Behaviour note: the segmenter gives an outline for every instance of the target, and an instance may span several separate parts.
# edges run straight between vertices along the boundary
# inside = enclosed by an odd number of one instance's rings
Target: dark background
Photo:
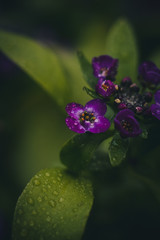
[[[67,139],[70,133],[66,133],[66,129],[64,125],[64,115],[46,93],[22,71],[10,61],[0,52],[0,157],[0,239],[10,239],[11,233],[11,226],[15,205],[18,197],[28,181],[40,168],[53,166],[52,161],[54,153],[58,159],[57,146],[54,147],[54,137],[58,135],[58,148]],[[103,38],[111,26],[118,18],[123,17],[129,20],[133,27],[137,38],[141,61],[148,59],[151,54],[160,48],[160,1],[140,1],[114,0],[110,1],[100,0],[80,0],[82,1],[64,0],[19,0],[9,1],[0,1],[0,28],[29,36],[48,45],[57,44],[68,51],[73,51],[77,49],[86,49],[87,57],[91,58],[93,53],[102,52],[100,44],[104,42]],[[104,230],[106,226],[102,224],[97,226],[92,220],[91,225],[99,230],[93,231],[95,236],[100,239],[138,239],[135,232],[139,231],[139,222],[150,216],[143,209],[138,209],[144,217],[139,220],[132,209],[133,219],[129,219],[129,224],[127,212],[123,215],[123,222],[130,231],[130,235],[124,234],[118,224],[122,219],[117,218],[107,225],[108,234]],[[153,210],[155,219],[154,225],[155,229],[155,233],[158,233],[158,217],[155,209]],[[61,127],[58,134],[54,127],[54,121],[58,121]],[[93,237],[88,227],[86,234],[90,240]],[[137,220],[138,228],[134,230],[131,226]],[[92,51],[87,50],[93,42]],[[154,204],[154,201],[148,199],[149,203]],[[123,203],[123,208],[128,212],[129,204],[126,210]],[[129,198],[133,199],[134,194],[132,193]],[[149,198],[146,192],[143,197]],[[98,216],[101,220],[106,219],[101,216]],[[143,240],[143,231],[140,236]],[[57,166],[59,160],[55,160]],[[155,239],[150,231],[152,239]],[[99,214],[105,211],[101,210]],[[99,50],[95,49],[96,45]],[[118,173],[114,173],[116,177]],[[115,232],[117,228],[118,233]]]

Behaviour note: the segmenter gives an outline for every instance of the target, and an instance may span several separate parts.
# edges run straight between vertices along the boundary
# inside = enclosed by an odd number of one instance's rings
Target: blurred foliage
[[[122,19],[123,20],[118,20],[113,27],[112,27],[107,36],[106,47],[106,52],[111,56],[119,60],[118,73],[116,79],[117,77],[117,83],[119,83],[124,77],[128,76],[132,78],[134,82],[137,82],[137,78],[138,58],[138,53],[137,46],[134,34],[132,30],[132,28],[128,22]]]

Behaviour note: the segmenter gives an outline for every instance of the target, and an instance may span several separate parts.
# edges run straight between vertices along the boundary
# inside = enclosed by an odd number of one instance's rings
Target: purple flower
[[[160,90],[158,90],[155,94],[155,101],[156,103],[151,105],[151,111],[152,115],[153,115],[158,119],[160,120]]]
[[[107,55],[101,55],[103,56],[96,57],[95,56],[92,60],[93,73],[95,77],[100,78],[100,77],[114,79],[115,76],[117,72],[118,62],[118,60],[117,59],[113,59],[113,58]]]
[[[142,133],[142,129],[141,131],[138,121],[134,118],[134,112],[128,109],[123,109],[125,110],[121,110],[116,116],[114,120],[115,128],[119,131],[121,136],[124,137],[135,137],[141,134]]]
[[[146,83],[157,85],[160,83],[160,69],[158,69],[156,65],[152,62],[150,61],[149,61],[142,63],[139,67],[139,74]]]
[[[104,113],[105,114],[107,109],[106,105],[102,100],[98,99],[96,99],[89,101],[84,107],[80,104],[74,103],[70,103],[66,106],[66,110],[69,116],[66,119],[66,124],[70,130],[71,130],[78,133],[84,133],[87,131],[94,133],[99,133],[104,132],[110,127],[110,123],[108,119],[104,117]]]
[[[96,86],[96,92],[100,95],[105,98],[107,98],[112,95],[115,90],[115,85],[109,80],[105,80],[104,78],[100,78],[97,85]]]

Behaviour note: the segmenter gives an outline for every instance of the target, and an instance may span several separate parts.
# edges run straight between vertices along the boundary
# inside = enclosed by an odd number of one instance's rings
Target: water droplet
[[[32,215],[36,215],[37,213],[34,209],[32,212]]]
[[[40,185],[40,181],[36,179],[35,181],[34,179],[34,184],[35,186],[39,186]]]
[[[34,226],[34,222],[31,220],[29,224],[31,227]]]
[[[26,226],[27,224],[26,220],[25,222],[24,220],[23,225]]]
[[[51,221],[51,217],[49,216],[48,215],[46,219],[48,223],[49,222]]]
[[[28,200],[27,200],[29,204],[33,205],[34,202],[32,198],[28,198]]]
[[[55,201],[51,200],[50,199],[49,204],[51,207],[55,207],[56,204]]]
[[[24,237],[27,235],[27,230],[26,229],[22,229],[21,232],[21,236]]]
[[[52,192],[56,195],[58,195],[58,192],[56,191]]]
[[[20,214],[21,216],[23,212],[20,208],[18,211],[19,216]]]
[[[17,218],[16,223],[19,224],[20,222],[19,218],[18,220]]]
[[[77,126],[78,124],[79,123],[75,122],[74,125]]]
[[[50,173],[46,172],[45,174],[48,178],[50,175]]]
[[[80,147],[84,147],[85,144],[81,144]]]
[[[63,202],[65,200],[61,197],[59,200],[59,202]]]
[[[40,196],[37,198],[38,202],[42,202],[42,198]]]

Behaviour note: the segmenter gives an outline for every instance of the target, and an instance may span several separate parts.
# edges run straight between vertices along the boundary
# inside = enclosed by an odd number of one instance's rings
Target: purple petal
[[[66,124],[70,130],[71,130],[78,133],[85,133],[86,132],[85,128],[81,125],[79,121],[69,116],[69,117],[66,118]]]
[[[96,57],[95,56],[92,60],[93,73],[95,77],[107,77],[101,73],[101,69],[105,68],[107,71],[107,76],[113,77],[113,79],[117,72],[118,61],[117,59],[113,59],[113,58],[107,55],[101,55],[103,56]]]
[[[151,107],[151,111],[153,116],[154,116],[158,119],[160,120],[160,105],[158,104],[152,104]]]
[[[110,127],[110,123],[108,119],[102,116],[98,116],[100,117],[97,117],[94,123],[91,123],[90,128],[89,126],[88,131],[92,132],[93,133],[99,133],[107,131],[107,129]]]
[[[105,112],[106,114],[107,109],[106,105],[102,100],[98,99],[94,99],[90,101],[85,105],[85,111],[89,112],[93,112],[95,116],[104,116]]]
[[[109,80],[104,80],[104,78],[100,78],[96,86],[96,91],[97,93],[105,98],[106,98],[110,97],[115,90],[115,86],[114,83]],[[104,86],[107,86],[107,89],[104,88]]]
[[[134,118],[134,114],[133,112],[129,110],[129,112],[125,110],[127,110],[128,109],[124,110],[123,110],[119,112],[114,120],[115,128],[119,131],[121,136],[124,137],[135,137],[141,134],[142,130],[140,128],[138,121]],[[123,128],[121,121],[124,120],[128,122],[128,124],[129,122],[132,128],[132,131],[127,131],[127,129]],[[125,114],[128,112],[130,114]]]
[[[80,119],[79,118],[82,112],[83,114],[84,110],[84,107],[80,104],[74,103],[71,103],[67,104],[66,108],[66,112],[69,113],[67,114],[76,119]]]
[[[150,61],[145,61],[147,62],[143,62],[139,67],[139,73],[143,78],[144,81],[157,85],[160,83],[160,69],[158,69],[156,65],[152,62]]]
[[[154,97],[155,95],[155,98],[156,104],[160,104],[160,90],[159,90],[155,93]]]
[[[126,118],[128,115],[133,116],[134,116],[134,112],[129,109],[125,109],[123,110],[122,110],[117,114],[116,119],[120,121]]]

